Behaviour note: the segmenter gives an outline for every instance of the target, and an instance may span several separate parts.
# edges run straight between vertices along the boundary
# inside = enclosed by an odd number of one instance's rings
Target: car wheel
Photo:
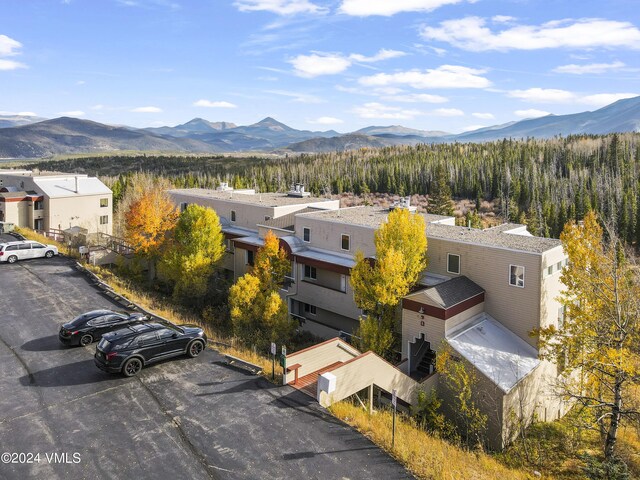
[[[89,334],[85,334],[87,335],[83,335],[80,339],[80,344],[81,346],[85,346],[90,345],[93,341],[93,337]]]
[[[45,253],[45,257],[48,258],[48,259],[53,257],[54,256],[54,252],[50,250]]]
[[[136,375],[142,368],[143,365],[141,360],[135,357],[126,361],[122,369],[122,373],[127,377],[131,377]]]
[[[204,349],[204,345],[201,341],[197,340],[195,341],[194,341],[189,345],[187,353],[189,357],[194,358],[200,355],[200,354]]]
[[[7,262],[11,264],[15,263],[18,259],[15,255],[11,255],[13,256],[8,257]]]

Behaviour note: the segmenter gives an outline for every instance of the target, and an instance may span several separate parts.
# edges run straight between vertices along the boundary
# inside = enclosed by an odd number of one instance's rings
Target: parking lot
[[[195,360],[183,358],[150,366],[131,379],[102,373],[92,364],[95,344],[85,348],[65,348],[60,345],[57,336],[59,325],[83,312],[98,308],[120,308],[97,290],[64,258],[27,260],[11,265],[0,262],[0,442],[3,452],[40,454],[38,462],[0,464],[0,479],[125,479],[219,479],[379,479],[412,478],[402,467],[363,436],[329,415],[309,397],[288,387],[275,386],[266,380],[225,364],[221,355],[210,349]]]

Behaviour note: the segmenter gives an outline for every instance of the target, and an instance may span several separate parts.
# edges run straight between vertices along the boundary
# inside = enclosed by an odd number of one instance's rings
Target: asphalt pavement
[[[313,399],[289,387],[273,385],[265,379],[226,364],[220,354],[208,348],[198,359],[181,358],[146,367],[138,376],[130,379],[100,372],[92,362],[96,346],[64,348],[56,338],[59,325],[86,311],[99,308],[121,308],[91,285],[67,258],[26,260],[12,265],[0,262],[0,456],[0,479],[92,479],[394,479],[413,478],[403,467],[359,433],[328,414]]]

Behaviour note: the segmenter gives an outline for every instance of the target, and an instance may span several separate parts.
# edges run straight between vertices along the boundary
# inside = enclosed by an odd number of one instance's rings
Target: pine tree
[[[445,215],[449,216],[453,215],[453,204],[451,194],[451,189],[448,176],[444,166],[440,163],[436,168],[429,196],[428,211],[433,214],[440,215]]]

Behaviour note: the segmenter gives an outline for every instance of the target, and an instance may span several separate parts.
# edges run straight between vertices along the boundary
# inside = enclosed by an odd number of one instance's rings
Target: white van
[[[0,243],[0,262],[14,263],[19,260],[43,257],[50,258],[58,254],[58,248],[52,245],[45,245],[35,241],[14,241],[16,242]]]

